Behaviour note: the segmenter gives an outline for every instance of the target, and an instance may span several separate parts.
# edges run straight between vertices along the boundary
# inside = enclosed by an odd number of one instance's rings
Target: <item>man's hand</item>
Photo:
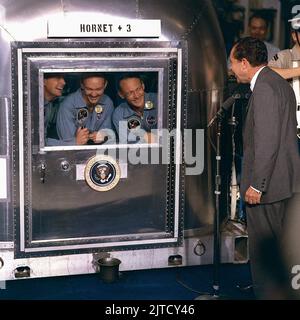
[[[249,187],[246,192],[245,197],[245,201],[248,203],[252,205],[257,204],[261,203],[260,202],[261,197],[261,193],[258,192],[253,189],[254,188]]]
[[[100,131],[96,131],[89,134],[89,139],[93,141],[95,143],[101,143],[103,142],[105,138],[105,134],[104,134]]]
[[[86,144],[89,138],[89,130],[87,128],[83,128],[79,127],[77,130],[76,135],[76,144],[78,145],[82,145]]]

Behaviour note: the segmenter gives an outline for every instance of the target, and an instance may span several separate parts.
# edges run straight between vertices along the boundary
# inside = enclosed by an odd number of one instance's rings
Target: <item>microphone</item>
[[[226,100],[224,101],[219,110],[215,115],[210,121],[207,126],[207,128],[209,128],[217,118],[223,118],[225,113],[234,103],[236,99],[239,99],[236,96],[240,94],[236,94],[232,96],[231,96]]]

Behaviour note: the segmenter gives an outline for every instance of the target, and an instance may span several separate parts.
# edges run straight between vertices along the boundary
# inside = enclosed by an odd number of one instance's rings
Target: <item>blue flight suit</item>
[[[80,89],[77,90],[77,91],[68,95],[60,106],[57,117],[57,132],[60,139],[64,141],[66,145],[76,145],[76,132],[79,127],[85,127],[91,132],[95,132],[101,129],[113,129],[111,118],[114,108],[112,100],[107,95],[103,94],[100,98],[96,106],[93,110],[93,112],[89,112]]]
[[[44,103],[44,138],[45,146],[55,146],[64,145],[63,141],[59,140],[59,138],[56,129],[56,123],[58,110],[61,102],[62,102],[62,98],[60,97],[50,101],[45,100]]]
[[[134,133],[137,128],[142,129],[149,133],[153,129],[157,129],[157,106],[158,108],[157,99],[157,93],[145,93],[145,105],[142,117],[132,109],[126,101],[120,104],[115,110],[112,117],[113,123],[118,134],[120,143],[126,143],[145,142],[141,140],[138,140]],[[119,121],[127,121],[126,129],[127,127],[127,133],[125,130],[120,133],[119,126]]]

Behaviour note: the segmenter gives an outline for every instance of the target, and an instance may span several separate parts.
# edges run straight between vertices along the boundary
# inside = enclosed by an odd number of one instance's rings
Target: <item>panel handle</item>
[[[40,175],[41,173],[40,179],[41,183],[45,183],[46,169],[46,164],[43,162],[42,161],[40,168]]]

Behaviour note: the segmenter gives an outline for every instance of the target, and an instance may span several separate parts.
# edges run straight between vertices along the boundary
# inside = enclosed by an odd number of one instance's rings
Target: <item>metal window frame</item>
[[[24,133],[23,108],[24,104],[23,97],[23,53],[38,53],[45,52],[49,53],[62,52],[80,52],[84,49],[84,52],[105,52],[142,53],[157,53],[167,52],[177,53],[177,97],[176,127],[181,129],[182,99],[181,93],[182,83],[182,68],[183,60],[182,48],[18,48],[17,51],[18,95],[18,101],[19,133],[18,137],[19,141],[19,191],[20,213],[20,227],[19,225],[20,236],[19,243],[21,252],[29,253],[32,252],[54,251],[76,249],[81,249],[115,247],[130,245],[165,244],[177,243],[180,235],[179,229],[180,201],[180,190],[182,147],[180,132],[178,129],[176,132],[176,140],[181,143],[176,143],[175,158],[175,186],[174,235],[172,238],[167,238],[139,240],[135,240],[100,243],[92,243],[61,246],[50,246],[34,248],[34,247],[26,248],[25,237],[25,211],[24,166]],[[71,149],[67,146],[48,150],[48,146],[40,151],[61,150],[69,150]],[[71,148],[72,150],[93,149],[90,147],[86,148],[82,147]],[[118,144],[118,148],[126,148],[134,146]],[[152,144],[140,144],[139,148],[149,147]],[[116,145],[112,145],[111,148],[116,148]],[[52,241],[44,240],[48,243]],[[128,60],[128,56],[124,59]],[[105,146],[106,149],[110,146]],[[100,147],[98,145],[95,149]]]

